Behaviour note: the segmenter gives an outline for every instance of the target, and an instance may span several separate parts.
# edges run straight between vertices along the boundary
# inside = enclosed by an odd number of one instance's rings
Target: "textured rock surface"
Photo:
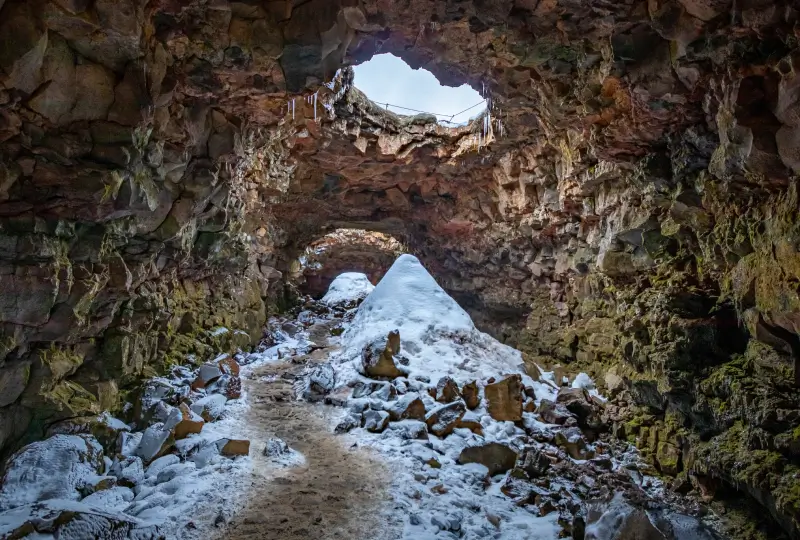
[[[523,350],[531,364],[577,366],[600,379],[613,368],[621,405],[604,413],[616,423],[616,432],[651,453],[659,470],[721,480],[760,502],[791,535],[800,535],[799,473],[800,367],[800,228],[796,182],[800,133],[798,9],[794,2],[638,0],[624,2],[510,1],[212,2],[81,2],[8,0],[0,3],[0,363],[0,447],[8,450],[64,418],[93,415],[113,404],[140,377],[192,354],[202,363],[215,348],[245,346],[259,335],[267,310],[287,301],[282,283],[307,245],[335,228],[359,228],[390,234],[409,247],[479,323]],[[495,123],[480,148],[477,143],[482,121],[453,130],[436,126],[429,117],[398,117],[375,106],[347,83],[351,73],[343,70],[332,89],[322,85],[343,65],[364,61],[377,52],[393,52],[449,84],[468,83],[490,95]],[[304,98],[319,91],[318,110]]]

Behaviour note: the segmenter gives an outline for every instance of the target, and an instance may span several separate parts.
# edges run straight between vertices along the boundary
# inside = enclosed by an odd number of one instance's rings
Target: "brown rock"
[[[435,399],[440,402],[445,403],[450,403],[461,398],[457,384],[451,377],[442,377],[437,384]]]
[[[542,452],[536,448],[527,448],[521,457],[520,462],[520,467],[525,471],[529,478],[536,478],[545,474],[549,468],[551,464],[550,460]]]
[[[463,398],[468,409],[476,409],[480,404],[480,395],[477,381],[473,381],[463,385],[461,392]]]
[[[580,429],[576,427],[571,427],[557,433],[555,439],[555,444],[565,450],[573,459],[583,460],[592,458],[594,453],[587,449],[586,441]]]
[[[400,399],[387,410],[393,421],[408,419],[425,420],[426,410],[423,401],[415,394],[405,394]]]
[[[205,422],[202,418],[188,408],[190,407],[183,403],[179,405],[182,418],[173,429],[173,435],[175,440],[185,439],[190,434],[200,433]]]
[[[192,390],[198,390],[204,388],[221,377],[223,373],[216,364],[208,363],[200,367],[196,378],[191,385]]]
[[[432,433],[440,437],[444,437],[450,434],[457,426],[458,421],[464,416],[466,409],[464,402],[459,400],[455,402],[438,407],[427,414],[425,418],[425,422]]]
[[[488,402],[488,407],[489,413],[495,420],[516,422],[522,420],[522,409],[523,405],[521,376],[517,374],[508,377],[498,382],[487,385],[484,389],[484,393]]]
[[[386,346],[381,350],[372,345],[366,346],[362,353],[362,366],[365,374],[372,377],[388,378],[391,379],[407,375],[395,363],[394,359],[395,351],[399,352],[400,343],[399,338],[399,332],[395,331],[389,333],[387,340]]]
[[[249,440],[222,439],[217,441],[217,445],[220,449],[220,454],[228,457],[245,456],[249,454],[250,444]]]
[[[221,372],[227,374],[238,377],[240,373],[240,365],[229,355],[227,355],[216,363]]]
[[[467,447],[462,450],[457,460],[459,464],[473,463],[479,463],[487,467],[490,476],[506,472],[514,467],[517,460],[517,453],[506,445],[494,442]]]
[[[564,425],[569,418],[574,418],[572,414],[563,407],[563,405],[558,405],[550,400],[542,399],[539,406],[535,412],[541,417],[544,422],[551,424]]]
[[[231,377],[228,383],[225,388],[225,396],[229,399],[239,399],[241,396],[241,392],[242,388],[241,379],[237,376],[233,376],[235,377]]]
[[[474,413],[468,412],[461,418],[457,421],[456,426],[458,428],[465,428],[480,436],[483,436],[483,427],[481,423],[479,418]]]
[[[599,417],[600,410],[592,401],[585,389],[579,388],[570,388],[562,387],[559,391],[555,402],[562,405],[571,413],[577,417],[580,426],[595,429],[601,427],[602,423]]]

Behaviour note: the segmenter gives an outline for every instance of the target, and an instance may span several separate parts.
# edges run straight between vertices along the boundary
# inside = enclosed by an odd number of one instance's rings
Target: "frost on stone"
[[[365,299],[372,291],[375,287],[371,283],[366,275],[362,273],[348,272],[339,275],[334,279],[325,295],[322,299],[322,302],[332,307],[353,307],[359,302]]]
[[[164,424],[158,423],[147,428],[143,435],[141,440],[134,453],[134,454],[142,459],[145,463],[149,463],[153,459],[158,456],[171,434],[170,430],[165,428]]]
[[[213,394],[202,398],[193,403],[191,407],[191,411],[200,416],[206,421],[213,421],[222,416],[227,399],[223,394]]]
[[[116,486],[108,489],[98,491],[81,500],[81,504],[102,510],[108,511],[123,512],[134,499],[134,493],[130,488],[121,486]]]
[[[0,488],[0,511],[49,499],[79,500],[87,491],[91,492],[104,468],[103,451],[96,439],[87,435],[56,435],[47,439],[30,444],[19,451],[9,460]]]
[[[0,514],[0,538],[55,538],[63,540],[112,539],[155,540],[163,537],[158,528],[125,514],[104,511],[86,504],[65,500],[49,500],[43,502],[31,504]]]

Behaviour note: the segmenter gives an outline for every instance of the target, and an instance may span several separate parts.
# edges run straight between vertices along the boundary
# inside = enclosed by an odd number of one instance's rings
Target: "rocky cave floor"
[[[519,353],[475,329],[466,313],[439,287],[414,257],[401,257],[374,291],[364,275],[346,274],[337,279],[321,302],[310,298],[285,316],[271,319],[263,344],[254,353],[221,356],[192,367],[175,367],[169,376],[148,380],[116,419],[109,414],[65,421],[51,428],[48,438],[24,447],[7,462],[0,490],[0,538],[275,538],[348,538],[359,539],[428,538],[725,539],[726,522],[701,501],[702,486],[665,482],[631,445],[612,438],[609,417],[627,402],[625,390],[603,397],[587,374],[566,375],[543,369],[534,374],[524,371]]]

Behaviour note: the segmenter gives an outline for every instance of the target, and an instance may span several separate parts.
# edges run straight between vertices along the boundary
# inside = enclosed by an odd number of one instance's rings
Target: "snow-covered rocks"
[[[398,331],[394,330],[387,335],[385,346],[379,341],[368,344],[363,349],[361,355],[361,372],[370,377],[393,379],[407,375],[407,371],[402,369],[395,363],[394,356],[400,352],[400,337]]]
[[[334,279],[325,295],[322,299],[322,302],[332,307],[345,308],[350,308],[354,307],[371,293],[374,287],[365,274],[349,272],[341,274]]]
[[[391,331],[399,331],[401,358],[408,365],[395,366],[412,375],[423,375],[435,381],[448,375],[459,381],[521,371],[523,363],[520,352],[500,343],[476,329],[468,314],[438,285],[416,257],[407,254],[400,256],[356,311],[355,316],[341,336],[342,352],[338,357],[342,371],[352,370],[349,377],[340,377],[336,383],[345,385],[360,368],[365,347],[371,351],[377,346],[380,353]]]
[[[212,394],[201,398],[194,402],[191,407],[191,411],[200,416],[204,421],[209,422],[216,420],[222,415],[227,401],[227,397],[221,394]]]
[[[0,538],[57,538],[61,540],[81,540],[108,538],[119,539],[154,540],[164,538],[158,527],[122,513],[114,513],[101,510],[92,505],[65,500],[58,499],[39,502],[19,507],[7,512],[0,514]],[[124,499],[127,495],[117,494]]]
[[[518,456],[516,452],[504,444],[492,442],[471,445],[464,448],[461,452],[458,458],[458,463],[462,464],[473,463],[478,463],[486,467],[490,476],[506,472],[514,467]]]
[[[9,509],[49,499],[59,499],[76,501],[93,492],[104,470],[103,449],[93,437],[86,435],[56,435],[48,439],[30,444],[19,451],[8,461],[0,488],[0,511]]]

